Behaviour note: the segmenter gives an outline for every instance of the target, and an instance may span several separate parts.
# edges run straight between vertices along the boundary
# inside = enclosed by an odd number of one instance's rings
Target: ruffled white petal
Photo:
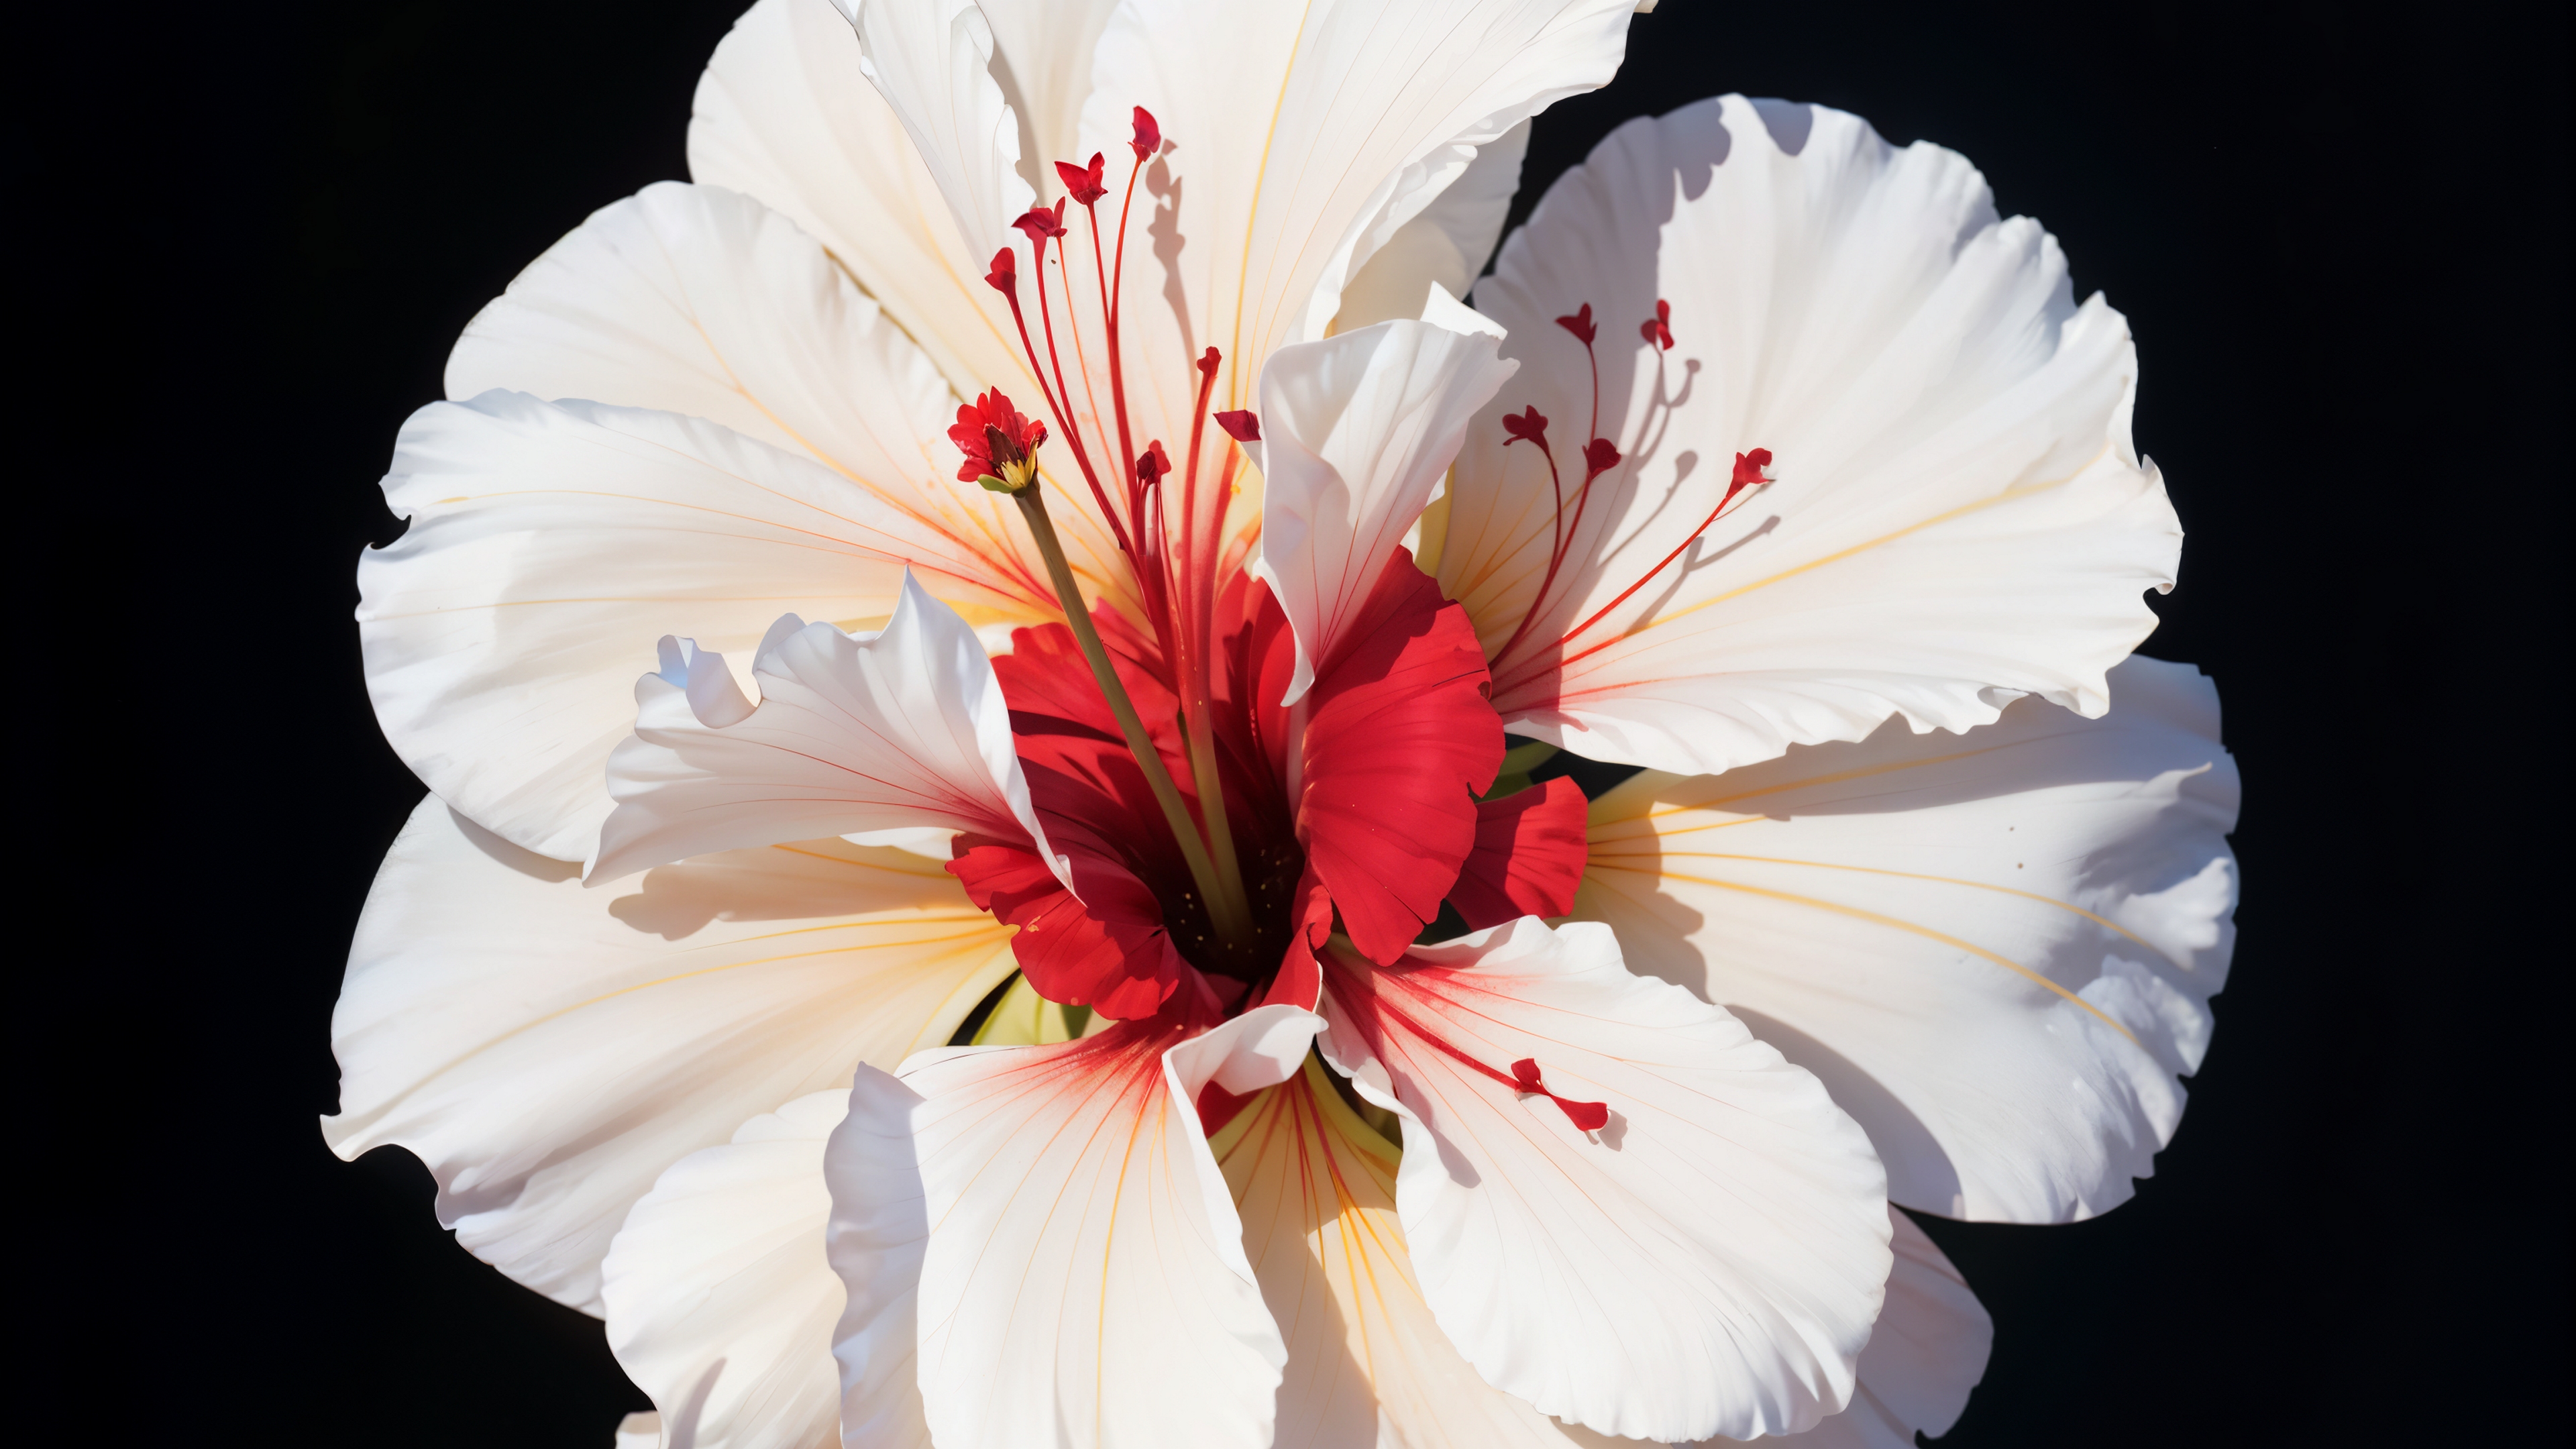
[[[602,1266],[608,1342],[628,1376],[654,1398],[663,1428],[656,1443],[705,1449],[828,1449],[839,1442],[837,1375],[830,1344],[846,1293],[823,1254],[830,1199],[822,1173],[825,1141],[846,1112],[847,1093],[835,1090],[808,1095],[746,1122],[726,1145],[699,1150],[671,1166],[630,1211]]]
[[[390,508],[412,522],[401,539],[361,557],[359,623],[370,696],[389,741],[440,797],[507,840],[558,859],[585,859],[610,805],[602,773],[610,750],[632,730],[634,678],[653,666],[652,640],[668,632],[744,657],[783,610],[855,625],[891,615],[907,565],[974,594],[988,575],[987,557],[822,465],[697,418],[496,392],[421,409],[404,425],[384,488]]]
[[[1288,7],[1254,0],[1128,0],[1100,38],[1079,152],[1119,150],[1138,104],[1157,116],[1168,150],[1146,173],[1155,203],[1150,260],[1131,257],[1125,337],[1132,349],[1128,375],[1147,436],[1186,437],[1193,378],[1173,364],[1213,344],[1225,355],[1215,407],[1253,407],[1260,363],[1279,345],[1324,337],[1353,273],[1467,170],[1479,151],[1554,100],[1606,83],[1624,52],[1628,0],[1449,0],[1407,7],[1343,0]]]
[[[1563,1428],[1523,1401],[1488,1385],[1441,1331],[1422,1295],[1396,1208],[1399,1150],[1358,1118],[1326,1079],[1321,1063],[1309,1062],[1300,1076],[1259,1095],[1210,1140],[1241,1218],[1248,1257],[1288,1349],[1280,1400],[1277,1449],[1334,1449],[1371,1443],[1418,1449],[1560,1449],[1571,1442]]]
[[[658,1412],[644,1411],[626,1414],[616,1428],[613,1449],[660,1449],[662,1438],[661,1420]]]
[[[1428,285],[1437,282],[1453,300],[1467,295],[1492,254],[1518,186],[1531,126],[1525,120],[1495,140],[1480,147],[1464,171],[1421,212],[1396,230],[1353,276],[1343,292],[1333,332],[1348,332],[1380,321],[1425,316],[1421,308]]]
[[[1962,157],[1924,143],[1897,151],[1845,113],[1725,97],[1621,128],[1556,184],[1476,293],[1476,305],[1511,331],[1503,352],[1529,365],[1471,430],[1454,483],[1439,577],[1500,651],[1537,604],[1537,619],[1496,668],[1495,703],[1513,729],[1595,758],[1713,774],[1810,742],[1860,739],[1893,714],[1920,731],[1988,723],[2018,690],[2094,715],[2105,707],[2104,676],[2155,624],[2140,595],[2172,584],[2181,533],[2154,469],[2134,456],[2128,426],[2138,367],[2124,321],[2097,297],[2078,307],[2057,244],[2029,219],[1997,221],[1984,182]],[[1580,484],[1592,393],[1583,346],[1551,320],[1589,302],[1600,330],[1601,434],[1626,456],[1593,486],[1562,575],[1540,603],[1556,518],[1545,461],[1528,445],[1507,446],[1499,415],[1534,404],[1546,417],[1568,494]],[[1750,494],[1624,604],[1619,597],[1692,536],[1725,494],[1737,453],[1770,449],[1777,481]],[[1668,299],[1676,348],[1657,352],[1638,329]]]
[[[1283,1347],[1245,1260],[1232,1201],[1200,1129],[1194,1102],[1210,1083],[1245,1094],[1285,1079],[1322,1023],[1312,1013],[1271,1005],[1186,1042],[1161,1022],[1126,1023],[1092,1039],[1050,1046],[961,1048],[923,1053],[906,1063],[900,1079],[862,1071],[826,1159],[835,1206],[830,1252],[852,1298],[839,1344],[846,1394],[896,1422],[905,1383],[916,1382],[928,1422],[942,1445],[1269,1446]],[[845,1432],[859,1445],[858,1416],[845,1406]]]
[[[1526,918],[1437,947],[1417,947],[1397,970],[1374,970],[1338,952],[1326,973],[1324,1054],[1370,1100],[1398,1112],[1406,1139],[1396,1196],[1418,1281],[1440,1327],[1488,1383],[1597,1432],[1666,1441],[1793,1432],[1844,1406],[1890,1265],[1883,1176],[1863,1134],[1816,1082],[1719,1010],[1622,966],[1611,931],[1585,922],[1554,930]],[[1527,1058],[1551,1093],[1608,1107],[1606,1126],[1585,1133],[1549,1097],[1516,1092],[1509,1075]]]
[[[1887,1286],[1887,1300],[1858,1366],[1858,1384],[1851,1406],[1803,1433],[1761,1442],[1789,1449],[1915,1449],[1917,1432],[1936,1438],[1955,1425],[1987,1364],[1993,1338],[1992,1320],[1962,1277],[1924,1232],[1902,1213],[1891,1209],[1895,1261]]]
[[[637,681],[637,732],[610,757],[608,789],[619,805],[601,829],[600,852],[587,875],[595,883],[685,857],[822,836],[951,829],[1003,836],[1024,833],[1070,887],[1069,868],[1047,847],[1011,737],[1007,704],[986,653],[971,628],[907,576],[901,601],[886,629],[859,636],[785,615],[762,645],[754,671],[763,698],[755,709],[740,697],[720,660],[664,640],[664,670]]]
[[[854,25],[860,41],[862,71],[891,106],[948,203],[960,235],[970,249],[999,246],[1011,221],[1028,209],[1035,196],[1020,174],[1020,125],[990,73],[994,50],[992,30],[974,0],[835,0]]]
[[[907,515],[978,576],[939,576],[933,592],[976,613],[977,622],[1037,623],[1057,616],[1044,571],[1008,501],[954,479],[958,454],[946,434],[959,400],[930,361],[805,231],[747,196],[710,186],[661,183],[598,211],[534,262],[469,324],[449,359],[445,386],[454,400],[501,388],[547,398],[578,398],[703,418],[828,467],[884,507]]]
[[[2178,1077],[2198,1068],[2213,1025],[2208,998],[2222,987],[2233,942],[2234,862],[2223,838],[2237,817],[2238,773],[2221,745],[2215,688],[2191,667],[2135,657],[2111,671],[2112,711],[2096,721],[2029,699],[1964,738],[1911,735],[1892,722],[1863,744],[1817,746],[1716,778],[1635,777],[1593,806],[1589,864],[1574,914],[1614,926],[1630,963],[1728,1006],[1792,1059],[1816,1072],[1870,1134],[1888,1168],[1891,1198],[1911,1208],[1974,1219],[2048,1223],[2088,1217],[2125,1201],[2177,1124],[2185,1101]]]
[[[333,1027],[343,1110],[322,1122],[325,1138],[345,1158],[390,1142],[418,1154],[438,1182],[437,1214],[466,1247],[519,1282],[584,1311],[599,1312],[599,1262],[630,1207],[668,1166],[784,1101],[846,1082],[856,1062],[894,1063],[921,1046],[944,1043],[970,1009],[1012,970],[1008,930],[977,909],[935,861],[828,840],[707,858],[659,869],[618,890],[584,890],[570,866],[533,856],[472,825],[431,797],[414,813],[383,865],[358,928]]]
[[[861,72],[861,50],[852,26],[827,0],[758,0],[720,43],[698,85],[687,143],[692,178],[754,196],[819,240],[932,358],[953,389],[968,397],[984,386],[1000,386],[1026,403],[1039,392],[1020,361],[1007,310],[981,280],[995,244],[967,247],[940,188],[893,108]]]
[[[1294,703],[1311,687],[1318,663],[1329,658],[1443,478],[1472,417],[1514,369],[1496,358],[1498,340],[1408,320],[1387,322],[1322,341],[1285,347],[1271,357],[1262,378],[1263,549],[1254,571],[1268,580],[1295,633],[1297,664],[1282,703]]]

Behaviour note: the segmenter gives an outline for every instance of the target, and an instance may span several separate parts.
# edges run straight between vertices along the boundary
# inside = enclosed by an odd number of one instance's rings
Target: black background
[[[1931,1224],[1999,1321],[1992,1367],[1949,1445],[2568,1441],[2566,768],[2568,109],[2566,11],[2446,4],[2400,15],[2340,6],[1761,6],[1670,0],[1635,26],[1621,79],[1540,118],[1521,207],[1619,120],[1727,90],[1828,103],[1972,156],[2007,212],[2037,215],[2135,327],[2144,366],[2135,437],[2163,466],[2190,540],[2149,653],[2199,663],[2218,680],[2244,780],[2242,941],[2182,1131],[2133,1202],[2097,1222],[2051,1229]],[[690,90],[734,5],[419,2],[223,15],[118,9],[28,42],[12,124],[20,183],[12,235],[42,408],[13,429],[46,456],[17,486],[61,521],[13,537],[22,630],[69,614],[70,669],[21,636],[20,740],[40,753],[18,818],[72,845],[27,913],[64,934],[17,972],[22,1177],[57,1230],[24,1256],[53,1281],[39,1330],[105,1387],[22,1390],[89,1440],[602,1446],[635,1393],[589,1320],[508,1284],[435,1228],[424,1170],[396,1151],[339,1164],[313,1125],[336,1101],[327,1027],[348,935],[377,858],[420,791],[371,722],[350,617],[356,551],[395,534],[375,487],[400,419],[437,395],[446,348],[471,313],[589,210],[684,169]]]

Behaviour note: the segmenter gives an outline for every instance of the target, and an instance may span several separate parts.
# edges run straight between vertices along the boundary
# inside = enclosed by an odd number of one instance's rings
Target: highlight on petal
[[[1026,211],[1036,198],[1021,172],[1019,122],[989,72],[995,47],[992,31],[975,0],[834,0],[852,22],[860,39],[862,71],[891,106],[951,208],[959,233],[970,247],[1001,243],[1011,219]]]
[[[2224,838],[2236,821],[2239,776],[2221,744],[2215,688],[2193,668],[2135,656],[2109,672],[2114,707],[2098,721],[2028,698],[1963,738],[1912,735],[1892,721],[1863,743],[1812,746],[1721,777],[1636,776],[1593,803],[1588,871],[1574,914],[1615,928],[1629,963],[1727,1007],[1788,1057],[1815,1072],[1872,1135],[1898,1203],[1950,1217],[2040,1223],[2086,1218],[2125,1201],[2177,1127],[2185,1099],[2179,1078],[2198,1069],[2214,1023],[2208,999],[2224,985],[2234,935],[2235,865]]]
[[[1561,1427],[1525,1402],[1487,1384],[1441,1330],[1420,1290],[1396,1208],[1399,1150],[1359,1118],[1326,1079],[1323,1064],[1309,1059],[1299,1075],[1256,1096],[1210,1139],[1240,1217],[1251,1266],[1287,1344],[1287,1364],[1279,1398],[1278,1449],[1329,1449],[1376,1443],[1436,1449],[1560,1449],[1574,1442]]]
[[[1296,633],[1298,666],[1282,704],[1294,704],[1312,686],[1316,673],[1356,624],[1382,573],[1444,477],[1473,415],[1516,368],[1496,360],[1497,340],[1408,320],[1387,322],[1322,341],[1285,347],[1271,357],[1262,374],[1264,498],[1261,559],[1251,569],[1270,583]]]
[[[1322,1052],[1365,1099],[1396,1112],[1406,1140],[1395,1193],[1419,1286],[1442,1330],[1489,1384],[1596,1432],[1663,1441],[1794,1432],[1843,1407],[1890,1268],[1883,1175],[1865,1137],[1818,1083],[1723,1012],[1670,985],[1628,972],[1609,929],[1585,922],[1554,929],[1527,917],[1374,969],[1338,950],[1326,959]]]
[[[596,882],[689,856],[818,836],[933,827],[1024,837],[1069,887],[1070,868],[1048,848],[1012,743],[1007,704],[975,633],[907,574],[901,603],[885,630],[861,636],[786,616],[763,643],[754,672],[764,695],[757,709],[717,692],[719,713],[695,709],[709,678],[731,685],[718,660],[674,651],[662,672],[639,680],[637,732],[609,760],[610,793],[618,801],[587,877]]]
[[[358,926],[331,1036],[342,1074],[340,1113],[321,1122],[331,1148],[346,1159],[391,1143],[414,1152],[438,1182],[437,1215],[465,1247],[515,1280],[575,1308],[600,1313],[599,1263],[630,1207],[682,1156],[724,1143],[747,1119],[806,1094],[842,1085],[862,1060],[889,1067],[921,1047],[945,1043],[971,1009],[1012,972],[1008,929],[976,909],[936,861],[829,839],[707,857],[657,869],[617,890],[585,890],[572,867],[511,846],[429,797],[388,852]]]
[[[1925,1233],[1904,1214],[1891,1208],[1893,1264],[1885,1304],[1858,1365],[1856,1391],[1850,1407],[1800,1434],[1757,1442],[1789,1449],[1914,1449],[1918,1433],[1937,1438],[1956,1424],[1987,1365],[1993,1338],[1992,1320],[1958,1272]]]
[[[358,617],[369,693],[389,742],[439,796],[506,840],[557,859],[586,859],[611,804],[601,778],[608,754],[634,727],[633,682],[661,633],[746,653],[789,605],[835,621],[881,621],[895,609],[907,564],[970,600],[1005,603],[985,587],[990,561],[831,469],[697,418],[492,391],[464,403],[432,403],[405,422],[384,487],[388,506],[411,525],[396,542],[360,556]]]
[[[1167,300],[1132,307],[1122,329],[1135,357],[1160,362],[1214,343],[1225,354],[1214,406],[1231,411],[1253,406],[1260,362],[1280,346],[1324,338],[1353,275],[1518,125],[1554,101],[1607,83],[1623,54],[1630,6],[1625,0],[1455,0],[1401,7],[1351,0],[1282,7],[1259,0],[1134,0],[1120,6],[1099,40],[1075,158],[1116,148],[1130,137],[1131,107],[1143,106],[1159,121],[1166,149],[1146,170],[1159,244],[1126,289]],[[1189,398],[1177,388],[1142,402],[1141,436],[1186,437]],[[1130,380],[1160,375],[1131,362]]]
[[[911,1381],[941,1443],[1269,1445],[1284,1348],[1246,1262],[1231,1198],[1204,1139],[1195,1102],[1209,1089],[1248,1095],[1293,1073],[1321,1019],[1290,1006],[1266,1006],[1194,1037],[1177,1012],[1060,1045],[940,1049],[915,1056],[897,1077],[862,1072],[826,1159],[835,1204],[831,1254],[852,1299],[839,1346],[846,1391],[856,1403],[894,1405]]]
[[[707,1449],[817,1449],[839,1443],[839,1389],[831,1345],[846,1293],[823,1253],[831,1200],[822,1175],[825,1139],[846,1113],[847,1092],[827,1089],[745,1122],[726,1145],[703,1149],[672,1164],[628,1214],[602,1266],[608,1342],[620,1365],[658,1406],[665,1442]]]
[[[2032,220],[1997,220],[1985,183],[1962,157],[1928,144],[1892,149],[1855,116],[1729,96],[1623,126],[1557,182],[1475,292],[1476,307],[1509,330],[1502,354],[1527,364],[1469,431],[1453,481],[1438,565],[1445,592],[1466,606],[1494,660],[1496,706],[1512,730],[1598,758],[1689,774],[1718,774],[1800,744],[1860,739],[1892,715],[1919,732],[1985,725],[2019,692],[2097,716],[2107,705],[2103,675],[2154,627],[2141,594],[2173,583],[2181,532],[2155,469],[2135,455],[2128,429],[2138,363],[2124,320],[2098,296],[2078,305],[2058,245]],[[1599,319],[1598,435],[1620,459],[1585,490],[1579,436],[1558,436],[1557,478],[1537,448],[1507,446],[1502,416],[1533,406],[1552,419],[1589,420],[1596,404],[1586,346],[1549,322],[1583,304]],[[1772,480],[1720,507],[1736,475],[1730,459],[1767,448]],[[1676,338],[1670,352],[1640,334],[1641,318]]]

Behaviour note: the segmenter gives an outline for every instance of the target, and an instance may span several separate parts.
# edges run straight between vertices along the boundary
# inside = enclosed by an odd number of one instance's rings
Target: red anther
[[[1060,199],[1052,209],[1042,206],[1033,208],[1012,223],[1028,236],[1033,246],[1042,250],[1047,240],[1063,237],[1067,233],[1060,220],[1064,202]]]
[[[1148,450],[1136,460],[1136,475],[1143,486],[1150,488],[1172,472],[1172,466],[1163,446],[1158,439],[1149,444]]]
[[[1006,470],[1015,466],[1025,468],[1034,452],[1048,437],[1044,423],[1022,416],[998,389],[989,389],[971,405],[961,405],[947,435],[966,457],[956,477],[961,481],[974,481],[982,476],[1010,477]]]
[[[1153,155],[1161,147],[1161,134],[1155,118],[1142,107],[1133,107],[1134,136],[1130,144],[1139,163]]]
[[[1569,316],[1559,316],[1555,320],[1558,325],[1571,333],[1588,347],[1593,343],[1597,334],[1597,329],[1592,319],[1592,310],[1588,302],[1581,305],[1577,313]]]
[[[1640,333],[1645,341],[1657,345],[1664,350],[1670,350],[1675,344],[1669,327],[1670,307],[1668,301],[1659,298],[1656,304],[1656,316],[1641,324]]]
[[[1016,281],[1016,261],[1014,252],[1007,246],[997,251],[985,279],[987,283],[1007,296],[1015,297]]]
[[[1607,1124],[1608,1110],[1605,1103],[1572,1101],[1550,1092],[1543,1084],[1539,1067],[1533,1058],[1525,1058],[1511,1063],[1511,1069],[1517,1090],[1525,1093],[1547,1095],[1580,1131],[1590,1132],[1599,1130]]]
[[[1260,441],[1261,433],[1257,415],[1251,410],[1218,411],[1214,416],[1220,427],[1239,442]]]
[[[1585,446],[1584,455],[1588,471],[1587,481],[1618,465],[1622,456],[1609,440],[1595,437]]]
[[[1768,472],[1773,462],[1773,456],[1767,448],[1757,448],[1747,452],[1741,452],[1736,455],[1731,482],[1730,492],[1743,487],[1770,481]]]
[[[1205,378],[1212,378],[1221,364],[1221,355],[1218,349],[1210,345],[1195,365]]]
[[[1062,161],[1055,163],[1055,169],[1074,202],[1089,207],[1105,194],[1105,186],[1102,181],[1104,156],[1096,152],[1086,168]]]
[[[1506,448],[1514,442],[1531,442],[1544,454],[1548,447],[1545,432],[1549,422],[1533,405],[1526,407],[1523,415],[1505,414],[1501,420],[1507,435]]]

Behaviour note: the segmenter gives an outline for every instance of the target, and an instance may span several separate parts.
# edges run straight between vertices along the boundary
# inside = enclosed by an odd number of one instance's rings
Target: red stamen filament
[[[1540,450],[1547,458],[1556,499],[1550,559],[1536,597],[1505,645],[1491,656],[1495,697],[1553,669],[1559,669],[1619,642],[1613,638],[1549,665],[1545,657],[1590,629],[1625,603],[1687,551],[1749,487],[1770,481],[1758,475],[1746,476],[1746,459],[1754,459],[1756,469],[1769,467],[1769,451],[1760,448],[1739,456],[1737,472],[1714,510],[1671,552],[1609,602],[1522,663],[1518,671],[1506,677],[1503,664],[1545,608],[1548,595],[1575,541],[1592,482],[1608,467],[1592,464],[1592,455],[1603,443],[1596,436],[1587,453],[1587,477],[1577,493],[1574,518],[1565,524],[1561,487],[1551,449],[1541,440]],[[1568,325],[1585,344],[1592,377],[1592,418],[1597,430],[1599,394],[1598,360],[1590,337]],[[1660,302],[1658,318],[1645,324],[1652,342],[1665,321],[1666,311]],[[1638,446],[1642,448],[1655,421],[1652,410],[1640,424]],[[1657,400],[1667,412],[1666,389],[1658,385]],[[1663,366],[1661,347],[1656,350],[1658,372]],[[1523,439],[1516,433],[1504,446]],[[1619,461],[1614,449],[1609,466]],[[1588,322],[1589,304],[1582,310]]]
[[[1450,1042],[1379,993],[1375,1003],[1378,1010],[1418,1040],[1482,1076],[1524,1095],[1545,1095],[1556,1105],[1580,1131],[1597,1131],[1606,1125],[1609,1113],[1606,1103],[1577,1101],[1565,1098],[1547,1089],[1535,1058],[1523,1058],[1512,1063],[1509,1075],[1481,1061]]]
[[[1200,548],[1198,465],[1219,356],[1212,346],[1198,364],[1201,371],[1183,485],[1177,551],[1169,518],[1160,439],[1138,454],[1125,395],[1120,317],[1124,248],[1135,191],[1148,153],[1141,111],[1139,136],[1112,246],[1105,246],[1097,218],[1097,185],[1086,184],[1067,199],[1080,199],[1089,222],[1108,371],[1108,408],[1091,403],[1100,449],[1121,460],[1123,509],[1112,503],[1092,459],[1092,447],[1070,413],[1071,398],[1044,285],[1048,239],[1057,241],[1056,260],[1064,264],[1059,202],[1054,225],[1027,226],[1037,263],[1041,332],[1048,346],[1042,364],[1013,290],[1004,286],[1029,366],[1120,549],[1128,555],[1146,620],[1161,640],[1161,668],[1182,703],[1180,724],[1196,789],[1199,821],[1216,874],[1206,906],[1219,936],[1246,945],[1250,939],[1250,913],[1218,773],[1212,713],[1212,657],[1207,643],[1213,620],[1214,583],[1236,459],[1229,451],[1218,488],[1206,506],[1205,549]],[[1068,316],[1088,397],[1092,379],[1066,268]],[[1151,477],[1139,461],[1150,454],[1161,464]],[[1068,165],[1058,171],[1069,180],[1087,170]]]

